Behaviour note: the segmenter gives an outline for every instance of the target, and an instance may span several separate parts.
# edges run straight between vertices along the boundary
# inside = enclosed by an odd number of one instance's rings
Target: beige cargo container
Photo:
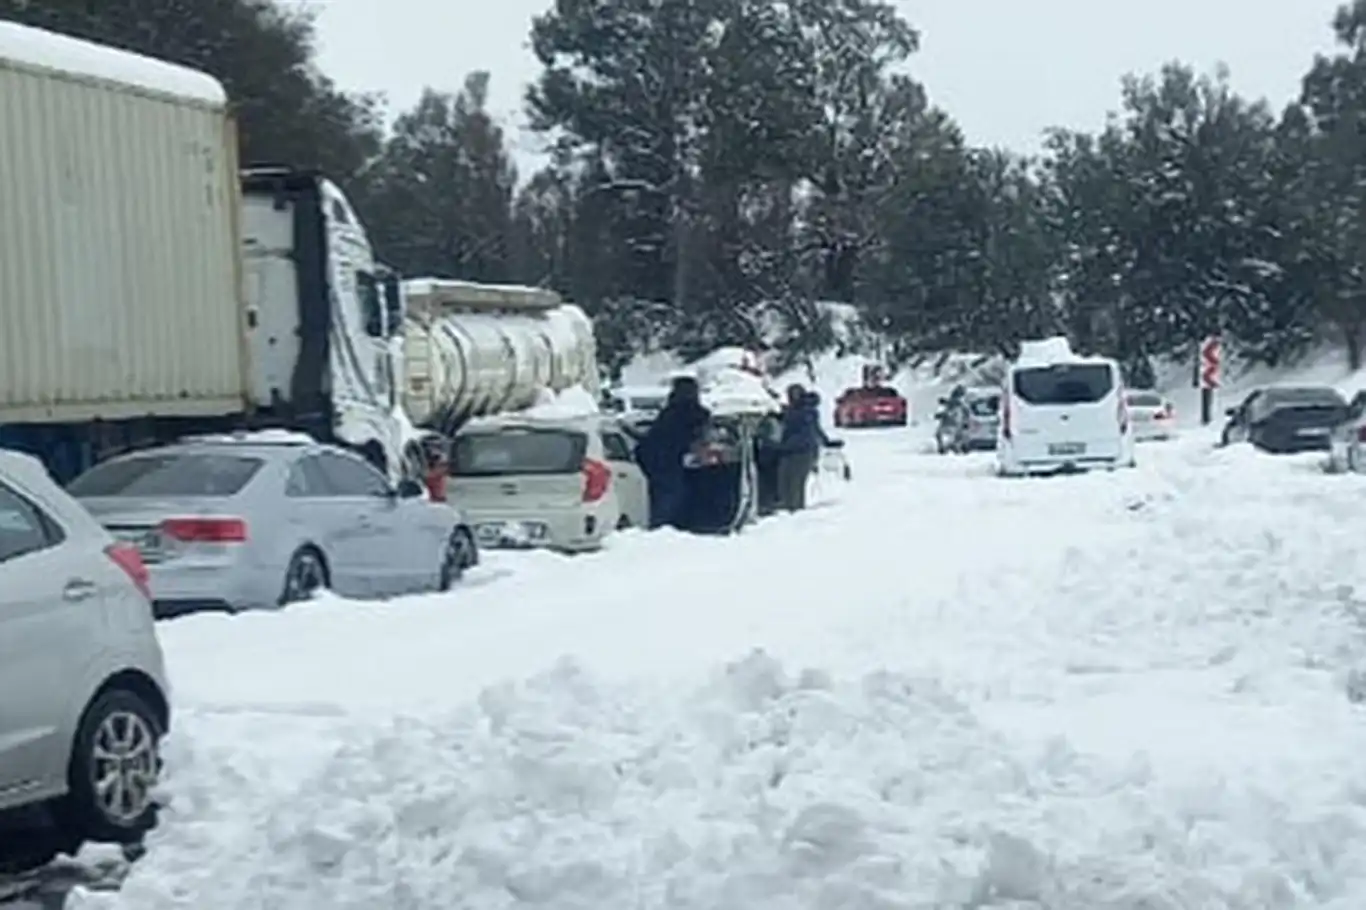
[[[206,75],[115,50],[10,23],[0,23],[0,423],[44,423],[229,414],[244,410],[248,387],[238,242],[239,194],[234,132],[222,86]]]

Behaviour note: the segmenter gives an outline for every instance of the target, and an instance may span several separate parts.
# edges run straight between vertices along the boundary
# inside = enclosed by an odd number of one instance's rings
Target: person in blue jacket
[[[668,400],[636,447],[637,459],[647,480],[650,504],[650,527],[677,526],[683,515],[686,497],[684,457],[702,437],[711,418],[710,411],[701,404],[698,382],[690,377],[679,377],[673,381]]]
[[[809,476],[815,471],[822,446],[832,444],[819,423],[819,396],[808,391],[797,383],[787,388],[787,405],[783,415],[782,435],[779,444],[781,459],[778,466],[778,490],[781,507],[789,511],[797,511],[806,508],[806,493]]]

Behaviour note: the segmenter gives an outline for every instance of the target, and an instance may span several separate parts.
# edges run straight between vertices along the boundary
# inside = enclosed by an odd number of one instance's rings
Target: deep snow
[[[78,895],[73,907],[334,910],[369,908],[586,908],[1139,910],[1366,906],[1366,733],[1352,700],[1366,614],[1366,567],[1358,556],[1366,477],[1325,477],[1313,457],[1272,460],[1243,449],[1212,451],[1208,431],[1140,450],[1139,470],[1025,482],[995,479],[989,456],[928,456],[914,430],[850,434],[856,481],[835,505],[763,524],[732,540],[627,533],[597,557],[496,557],[455,594],[370,606],[329,600],[277,614],[195,618],[163,627],[179,713],[168,749],[170,809],[120,896]]]

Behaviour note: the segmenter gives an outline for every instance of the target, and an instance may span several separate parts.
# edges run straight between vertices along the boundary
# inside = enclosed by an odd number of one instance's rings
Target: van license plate
[[[1086,450],[1086,445],[1079,443],[1057,443],[1059,444],[1049,444],[1048,449],[1049,456],[1072,456],[1084,454]]]

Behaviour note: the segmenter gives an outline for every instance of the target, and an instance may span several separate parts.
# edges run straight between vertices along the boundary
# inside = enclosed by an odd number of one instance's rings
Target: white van
[[[1132,467],[1135,462],[1135,432],[1125,399],[1119,363],[1109,358],[1077,356],[1063,337],[1023,342],[1020,357],[1008,368],[1002,393],[997,449],[998,473],[1007,476],[1096,468]]]

